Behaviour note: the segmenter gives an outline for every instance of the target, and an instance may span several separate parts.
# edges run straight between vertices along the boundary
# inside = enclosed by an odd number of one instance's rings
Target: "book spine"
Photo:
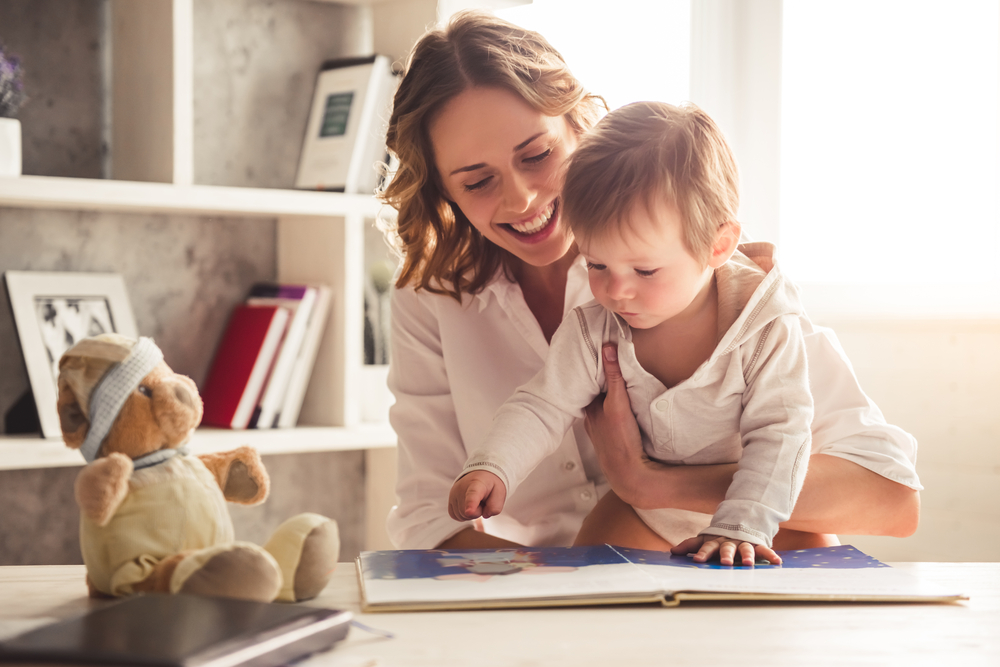
[[[307,326],[307,330],[290,375],[282,406],[278,416],[277,427],[282,428],[291,428],[297,425],[298,418],[328,318],[332,290],[326,286],[317,286],[316,300]]]
[[[288,388],[290,377],[307,331],[308,320],[313,310],[316,298],[316,288],[308,288],[296,307],[271,375],[267,382],[260,404],[260,410],[256,423],[257,428],[267,429],[275,426]]]
[[[248,302],[254,298],[268,299],[300,300],[304,298],[309,290],[309,286],[305,285],[290,285],[270,283],[257,283],[252,286],[248,296]]]
[[[245,389],[233,417],[231,427],[235,429],[245,429],[249,424],[253,412],[257,405],[266,377],[269,372],[289,318],[289,311],[285,308],[276,308],[268,330],[255,361]]]

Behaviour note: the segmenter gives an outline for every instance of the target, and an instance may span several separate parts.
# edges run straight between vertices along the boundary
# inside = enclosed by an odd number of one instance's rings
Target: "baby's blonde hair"
[[[398,211],[396,226],[389,230],[390,240],[404,255],[396,286],[413,283],[417,288],[461,298],[461,293],[478,293],[510,259],[509,253],[485,239],[446,197],[435,163],[428,127],[446,103],[470,87],[495,87],[515,93],[538,112],[550,116],[563,116],[576,135],[582,134],[597,121],[600,99],[588,93],[572,74],[560,54],[542,36],[484,12],[466,11],[457,13],[445,28],[428,31],[416,44],[409,57],[405,73],[397,91],[387,133],[387,146],[399,160],[398,170],[380,198]]]
[[[707,258],[721,225],[735,223],[739,204],[739,178],[737,164],[721,130],[707,114],[695,105],[676,106],[657,102],[637,102],[611,112],[583,139],[570,159],[562,196],[566,220],[579,240],[598,237],[627,225],[636,206],[644,206],[651,215],[658,203],[673,203],[681,213],[684,244],[693,257],[703,260]]]

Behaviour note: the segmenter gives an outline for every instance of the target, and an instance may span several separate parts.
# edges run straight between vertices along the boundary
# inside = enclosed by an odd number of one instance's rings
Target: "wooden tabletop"
[[[892,563],[893,567],[971,597],[967,601],[945,604],[764,603],[683,603],[680,607],[630,606],[487,611],[362,614],[354,563],[341,563],[325,593],[308,604],[352,610],[360,624],[394,635],[390,639],[354,626],[347,640],[333,650],[300,663],[303,667],[462,666],[488,667],[569,665],[604,667],[622,665],[779,665],[1000,665],[1000,563]],[[49,621],[74,616],[102,603],[86,598],[83,566],[0,567],[0,639]]]

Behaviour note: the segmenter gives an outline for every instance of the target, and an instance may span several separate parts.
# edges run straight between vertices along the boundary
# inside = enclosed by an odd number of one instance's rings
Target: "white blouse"
[[[397,400],[390,410],[390,421],[398,437],[398,503],[388,516],[388,533],[398,548],[432,548],[470,524],[453,521],[447,511],[448,494],[470,453],[484,439],[500,405],[541,369],[549,347],[517,284],[499,277],[476,296],[464,295],[460,304],[450,296],[415,291],[410,287],[393,290],[390,387]],[[879,410],[864,394],[833,332],[803,319],[815,411],[812,452],[840,456],[906,486],[921,489],[915,470],[916,442],[908,433],[886,423]],[[553,454],[545,458],[507,499],[503,513],[484,522],[486,532],[524,545],[570,545],[587,514],[609,487],[598,465],[593,446],[578,421]],[[564,314],[592,299],[585,262],[580,258],[569,269]],[[686,518],[698,514],[675,510]]]

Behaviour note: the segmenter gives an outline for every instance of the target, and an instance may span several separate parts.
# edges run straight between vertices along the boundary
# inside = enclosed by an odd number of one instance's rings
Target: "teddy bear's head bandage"
[[[90,426],[80,450],[88,463],[94,461],[120,410],[129,396],[139,385],[145,376],[163,360],[163,354],[150,337],[140,337],[133,347],[128,357],[110,368],[95,387],[90,397]]]

